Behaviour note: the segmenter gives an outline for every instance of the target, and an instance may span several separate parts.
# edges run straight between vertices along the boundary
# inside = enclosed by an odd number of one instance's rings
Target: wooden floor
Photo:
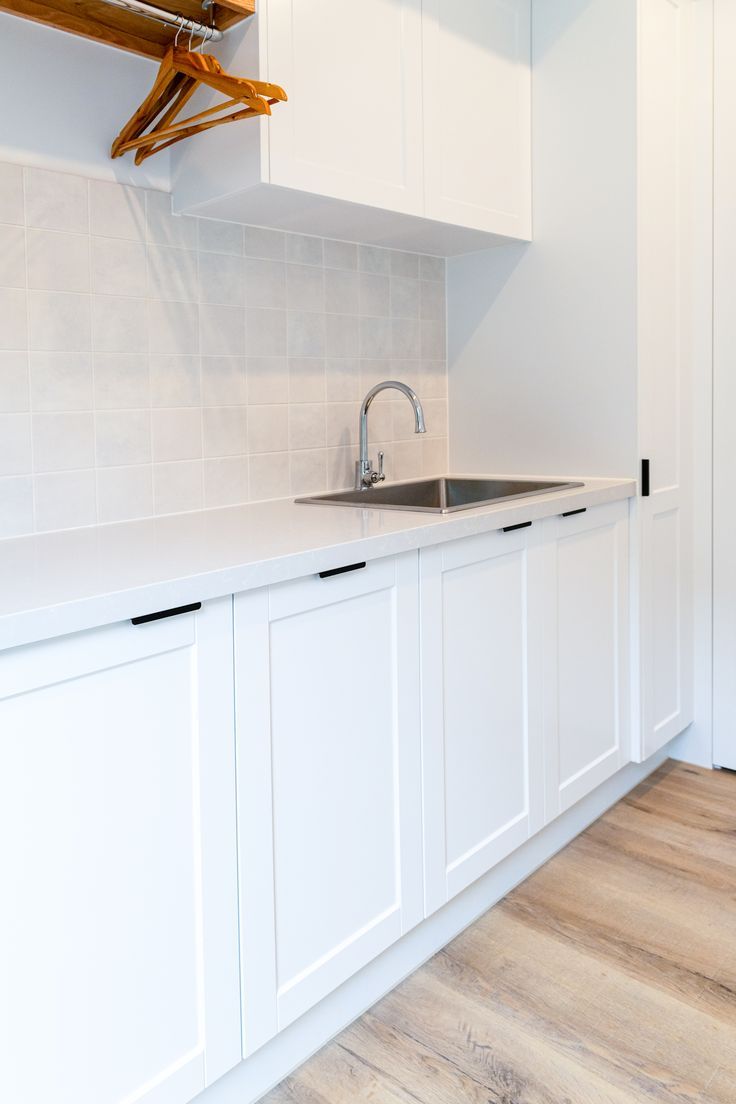
[[[395,1104],[633,1104],[642,1102],[736,1104],[736,775],[668,763],[569,846],[264,1099],[270,1104],[344,1104],[358,1100]]]

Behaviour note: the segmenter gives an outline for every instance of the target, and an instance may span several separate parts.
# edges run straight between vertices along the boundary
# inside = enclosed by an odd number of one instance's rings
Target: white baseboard
[[[668,745],[642,764],[630,764],[561,816],[496,867],[423,922],[276,1037],[197,1097],[194,1104],[253,1104],[278,1083],[425,962],[599,817],[662,763],[671,752]]]

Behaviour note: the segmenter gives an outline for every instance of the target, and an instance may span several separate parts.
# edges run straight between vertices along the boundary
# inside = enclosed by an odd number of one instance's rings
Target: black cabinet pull
[[[528,527],[532,525],[531,520],[526,522],[503,527],[503,532],[510,532],[522,529]]]
[[[188,613],[195,612],[201,609],[202,602],[197,602],[191,604],[166,610],[156,612],[132,618],[131,623],[136,626]]]
[[[641,497],[650,497],[650,459],[642,459],[641,464]]]
[[[335,576],[337,575],[366,568],[366,561],[357,563],[319,572],[319,577],[323,579]]]
[[[587,510],[587,508],[580,508],[564,512],[560,515],[564,518],[573,516],[585,513]]]

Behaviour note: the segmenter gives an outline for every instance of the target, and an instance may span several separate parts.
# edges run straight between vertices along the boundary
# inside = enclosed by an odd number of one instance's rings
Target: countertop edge
[[[582,509],[628,499],[636,494],[636,481],[629,479],[586,479],[585,486],[448,515],[422,515],[423,524],[418,525],[414,513],[411,528],[321,545],[192,574],[183,574],[105,593],[96,593],[0,615],[0,651],[122,621],[141,614],[211,600],[316,573],[350,563],[421,549],[456,539],[490,532],[522,520],[536,521],[561,514],[561,505]],[[295,509],[346,511],[345,507],[298,504]],[[403,512],[392,512],[394,521],[407,515]],[[371,514],[388,512],[370,510]]]

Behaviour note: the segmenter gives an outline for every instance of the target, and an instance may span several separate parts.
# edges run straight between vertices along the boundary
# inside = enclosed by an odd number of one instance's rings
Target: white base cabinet
[[[508,530],[463,539],[421,551],[423,785],[426,913],[430,914],[516,849],[544,825],[584,797],[629,761],[629,673],[628,503],[621,502]]]
[[[250,1056],[621,768],[629,760],[628,645],[628,502],[618,502],[318,574],[205,604],[202,610],[135,626],[127,622],[2,653],[0,670],[0,877],[10,907],[0,911],[0,1098],[19,1104],[184,1104],[241,1060]]]
[[[0,912],[0,1099],[17,1104],[183,1104],[236,1064],[240,1056],[234,787],[235,773],[232,713],[231,600],[208,603],[201,612],[135,626],[127,622],[5,652],[0,659],[0,871],[4,905]]]
[[[369,563],[324,579],[317,575],[235,597],[235,642],[243,1027],[243,1054],[248,1055],[379,954],[422,918],[422,879],[418,597],[416,552]]]

